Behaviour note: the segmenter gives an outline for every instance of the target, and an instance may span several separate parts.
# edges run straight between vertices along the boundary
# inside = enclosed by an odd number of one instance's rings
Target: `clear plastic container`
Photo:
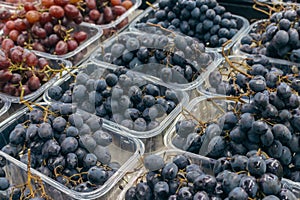
[[[99,38],[101,37],[103,33],[102,29],[92,24],[88,24],[83,22],[79,25],[71,28],[74,28],[74,32],[77,31],[85,31],[87,34],[87,39],[76,48],[75,50],[64,55],[55,55],[47,53],[35,51],[37,54],[42,56],[46,58],[55,59],[63,59],[71,61],[73,65],[77,65],[81,63],[88,58],[91,54],[91,53],[95,51],[98,46],[99,46],[100,42]]]
[[[198,88],[197,92],[201,95],[211,96],[222,95],[227,95],[225,94],[217,93],[216,89],[211,86],[209,82],[209,74]],[[277,68],[284,71],[287,71],[287,69],[292,69],[297,70],[297,68],[300,69],[300,64],[292,64],[291,66],[291,63],[284,60],[279,60],[269,59],[269,66]],[[221,72],[222,76],[222,81],[229,82],[232,78],[228,77],[229,74],[231,69],[234,71],[236,71],[230,67],[223,57],[222,63],[221,61],[220,65],[214,70],[218,70]],[[249,56],[250,55],[246,56],[247,55],[239,56],[233,55],[228,57],[231,61],[234,61],[239,63],[243,63],[247,66],[246,60],[251,57],[253,58],[257,57],[255,55]],[[239,65],[238,67],[240,71],[247,72],[247,70],[245,66]],[[250,99],[246,97],[245,97],[245,99]]]
[[[152,28],[154,27],[148,26],[152,29],[148,30],[146,27],[145,29],[141,28],[137,28],[136,25],[142,22],[146,22],[147,20],[148,19],[153,18],[155,12],[154,11],[152,7],[149,7],[140,15],[129,25],[129,30],[132,31],[143,31],[152,33],[151,30],[156,30]],[[226,46],[224,50],[226,51],[230,49],[233,45],[240,37],[242,35],[249,25],[249,23],[247,19],[241,16],[236,15],[232,15],[235,20],[236,18],[237,22],[238,30],[239,30],[231,39],[232,42]],[[207,47],[207,51],[218,52],[222,52],[222,47],[218,47],[214,48]],[[153,7],[158,7],[158,3],[154,3],[156,4],[153,4]],[[164,32],[165,34],[169,34],[169,32]]]
[[[212,174],[213,166],[215,162],[215,160],[205,157],[198,155],[193,154],[179,150],[175,149],[168,149],[170,150],[165,150],[155,153],[160,156],[164,159],[165,162],[170,162],[175,156],[179,155],[183,155],[189,158],[191,162],[191,163],[199,165],[203,171],[209,174]],[[143,179],[142,180],[146,181],[146,176],[142,176],[148,172],[148,170],[144,167],[142,162],[140,162],[138,166],[135,169],[135,173],[129,175],[131,176],[126,176],[127,182],[123,184],[126,186],[122,190],[118,189],[120,193],[117,199],[118,200],[124,200],[125,198],[126,191],[131,187],[137,184],[139,180]]]
[[[245,55],[243,56],[256,55],[254,54],[250,54],[242,51],[241,48],[241,39],[245,36],[252,32],[256,32],[257,28],[258,27],[263,25],[263,23],[268,22],[270,21],[268,19],[264,19],[255,22],[250,25],[244,33],[240,36],[238,40],[235,44],[232,49],[233,53],[233,55]],[[297,63],[282,59],[275,58],[269,57],[267,57],[269,60],[273,62],[284,63],[288,65],[292,65],[297,64]],[[263,27],[265,27],[264,25]]]
[[[7,113],[7,112],[10,108],[11,106],[11,102],[7,99],[8,98],[4,96],[0,96],[0,122],[3,121],[3,117],[2,116]]]
[[[121,180],[124,175],[136,165],[140,159],[144,152],[144,148],[143,144],[140,140],[127,136],[125,132],[120,131],[116,131],[105,124],[103,124],[102,129],[109,132],[113,138],[113,142],[108,147],[110,151],[111,155],[111,162],[117,162],[121,164],[121,168],[118,169],[104,184],[95,190],[90,192],[78,192],[74,191],[34,169],[31,168],[31,172],[36,175],[40,177],[45,184],[45,188],[46,192],[52,199],[59,200],[84,199],[103,199],[109,195],[109,191]],[[1,148],[6,144],[8,140],[9,134],[14,128],[18,123],[22,123],[28,119],[27,112],[28,114],[30,109],[26,108],[19,111],[0,124],[0,132],[1,130],[0,144]],[[26,177],[27,165],[4,153],[5,152],[0,151],[0,155],[2,155],[14,165],[19,167],[19,173],[24,175],[17,178]],[[16,173],[10,173],[13,174],[12,180],[16,178]],[[38,105],[46,106],[50,104],[42,103]],[[85,111],[77,110],[79,114]]]
[[[218,119],[223,112],[229,109],[226,101],[222,100],[214,100],[210,101],[209,97],[204,96],[200,96],[200,97],[195,98],[191,101],[189,103],[185,108],[188,112],[192,114],[195,118],[199,119],[203,122],[207,122],[209,121]],[[167,148],[178,149],[182,147],[178,147],[173,143],[173,139],[177,137],[178,136],[176,133],[175,126],[177,122],[181,120],[186,119],[183,113],[181,113],[174,121],[170,127],[167,131],[167,133],[164,138],[164,143]],[[205,147],[204,147],[200,149],[202,149],[204,153],[199,155],[201,155],[206,156]],[[183,150],[185,149],[181,149],[179,150]]]
[[[56,55],[48,53],[33,50],[36,54],[42,57],[50,59],[62,59],[71,61],[73,65],[77,65],[81,63],[88,58],[93,51],[97,48],[100,43],[99,37],[100,38],[101,37],[103,33],[102,29],[94,25],[86,23],[80,23],[82,24],[78,25],[72,27],[70,27],[74,29],[73,32],[79,31],[83,31],[87,33],[87,39],[82,43],[73,51],[63,55]],[[4,35],[2,31],[0,31],[0,35]]]
[[[166,162],[171,162],[174,157],[178,155],[183,155],[187,157],[188,157],[191,162],[191,163],[199,165],[202,170],[206,173],[211,174],[213,174],[213,167],[215,160],[202,156],[193,154],[176,149],[170,149],[168,150],[162,151],[157,153],[157,155],[159,155],[164,158],[165,163]],[[143,166],[141,162],[138,168],[135,169],[140,169],[130,176],[126,179],[129,180],[123,185],[127,184],[126,185],[123,190],[117,189],[121,193],[120,194],[117,199],[118,200],[124,200],[126,192],[130,187],[135,186],[142,177],[142,180],[146,181],[146,177],[142,176],[148,172]],[[297,198],[300,198],[300,184],[291,181],[286,179],[282,179],[283,184],[287,187],[295,194]]]
[[[24,3],[29,2],[30,2],[36,5],[36,4],[40,3],[40,0],[0,0],[1,5],[2,4],[5,4],[12,7],[17,8],[24,5]]]
[[[133,4],[133,6],[115,20],[108,24],[98,25],[103,31],[103,35],[101,36],[101,40],[103,41],[108,38],[109,38],[113,35],[124,30],[133,19],[137,16],[138,12],[137,10],[140,5],[141,5],[142,1],[143,0],[132,0]]]
[[[54,76],[48,81],[42,85],[35,91],[27,95],[24,95],[23,98],[25,100],[34,100],[36,99],[43,94],[43,92],[47,89],[60,78],[60,73],[58,73]],[[58,69],[62,68],[59,66],[62,65],[67,69],[71,69],[72,65],[70,61],[65,60],[49,58],[45,58],[48,60],[49,64],[52,69]],[[10,95],[3,92],[0,92],[0,96],[6,98],[8,102],[9,101],[13,103],[20,103],[20,97]],[[38,57],[39,58],[43,57],[42,55],[36,54]],[[69,72],[67,72],[66,71],[61,74],[64,75]],[[25,49],[25,51],[29,51],[27,50]]]
[[[163,147],[163,137],[165,133],[165,130],[181,111],[181,107],[186,105],[189,99],[188,95],[184,92],[180,91],[176,91],[177,97],[178,95],[179,102],[172,112],[168,114],[166,112],[162,117],[155,119],[159,121],[159,125],[154,128],[150,130],[142,131],[138,131],[128,128],[117,123],[107,119],[103,119],[104,123],[106,124],[116,131],[120,129],[126,132],[129,136],[138,138],[142,140],[145,144],[145,152],[151,152],[156,151]],[[105,65],[97,64],[91,61],[87,61],[80,66],[79,70],[75,70],[72,74],[76,74],[81,71],[91,75],[92,78],[98,79],[102,77],[107,74],[108,71]],[[59,86],[65,91],[70,88],[70,84],[74,82],[74,76],[68,75],[63,78],[57,81],[53,86]],[[133,85],[142,86],[148,83],[153,83],[156,85],[160,85],[150,80],[146,79],[141,75],[137,73],[134,73],[133,76],[139,78],[135,84]],[[50,98],[48,89],[44,94],[43,98],[45,102],[56,102],[55,100]],[[119,110],[114,111],[113,109],[113,113]],[[75,101],[71,103],[77,103]]]
[[[164,85],[169,88],[184,91],[189,91],[195,89],[212,70],[221,62],[219,54],[214,52],[203,53],[199,51],[193,51],[189,54],[186,53],[184,59],[192,63],[192,65],[194,61],[198,66],[197,70],[199,70],[194,73],[198,75],[194,80],[190,81],[174,69],[171,69],[173,74],[173,79],[170,81],[163,81],[160,71],[164,68],[166,68],[166,65],[160,64],[144,64],[136,66],[129,70],[135,71],[147,75],[151,79],[157,82],[162,85]],[[107,41],[103,45],[103,46],[96,51],[91,55],[91,60],[102,65],[115,68],[120,67],[117,65],[108,63],[105,61],[104,54],[111,52],[111,47],[118,42],[118,39],[122,37],[130,37],[139,39],[140,42],[142,42],[144,36],[145,38],[145,33],[131,31],[133,32],[123,32]],[[166,47],[166,52],[172,53],[176,47],[172,50],[172,46],[175,46],[173,37],[168,37],[169,41]],[[157,49],[161,50],[162,48],[157,46],[156,44],[150,45],[142,45],[150,49]],[[148,39],[153,38],[155,39],[158,35],[154,34],[148,34],[149,35]],[[207,55],[207,57],[203,58],[204,55]]]

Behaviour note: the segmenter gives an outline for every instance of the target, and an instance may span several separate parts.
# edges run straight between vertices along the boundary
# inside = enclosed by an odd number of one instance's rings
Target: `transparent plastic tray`
[[[7,4],[5,5],[11,6],[16,8],[23,5],[25,4],[23,3],[30,2],[36,5],[36,4],[40,3],[40,0],[0,0],[1,5],[2,4]]]
[[[23,98],[25,100],[33,100],[37,98],[41,95],[42,95],[44,91],[52,85],[60,76],[60,74],[58,73],[47,82],[42,85],[41,86],[40,88],[33,92],[27,95],[24,95]],[[72,65],[71,62],[67,61],[68,60],[57,59],[45,58],[48,60],[49,64],[52,69],[58,69],[62,68],[59,66],[61,65],[65,66],[66,69],[71,69]],[[0,96],[4,97],[9,101],[13,103],[20,103],[20,97],[13,96],[2,92],[0,92]],[[43,57],[42,55],[36,54],[38,57],[39,58]],[[63,75],[67,73],[68,72],[62,72]],[[25,51],[29,51],[27,50],[25,49]]]
[[[183,155],[189,158],[191,162],[191,163],[199,165],[204,172],[211,174],[213,173],[213,166],[215,162],[215,160],[205,157],[198,155],[193,154],[179,150],[175,149],[168,149],[170,150],[165,150],[155,153],[160,156],[164,159],[165,162],[170,162],[175,156],[179,155]],[[137,171],[129,177],[127,177],[128,183],[126,183],[126,185],[123,190],[120,190],[120,194],[117,199],[118,200],[124,200],[125,198],[126,191],[131,187],[135,185],[139,179],[137,179],[143,177],[145,178],[147,176],[142,176],[148,172],[148,171],[144,166],[143,168],[143,164],[140,162],[138,167],[134,168],[139,170]],[[146,181],[146,178],[142,180]]]
[[[142,0],[132,0],[133,4],[133,6],[120,16],[115,20],[110,23],[101,25],[96,25],[99,26],[103,31],[103,35],[100,40],[104,40],[110,37],[116,33],[121,31],[126,27],[128,26],[131,21],[135,18],[137,14],[136,14],[138,7],[142,4]],[[122,24],[123,23],[125,24]]]
[[[256,55],[254,54],[249,54],[245,52],[241,51],[240,46],[241,48],[241,39],[245,36],[254,31],[256,31],[256,28],[261,24],[269,21],[267,19],[263,19],[255,22],[250,25],[244,33],[240,36],[238,40],[235,44],[232,49],[233,53],[233,55],[243,55],[247,56],[252,55]],[[275,58],[271,57],[267,57],[269,60],[273,62],[284,63],[288,65],[292,65],[297,64],[297,63],[282,59]]]
[[[113,137],[113,142],[108,146],[112,156],[111,162],[115,161],[121,164],[121,168],[105,182],[106,183],[95,190],[90,192],[77,192],[68,188],[67,187],[48,177],[34,169],[31,169],[31,172],[41,178],[45,184],[47,194],[53,199],[58,200],[81,199],[102,199],[122,178],[140,159],[144,152],[144,148],[143,144],[140,140],[127,136],[125,132],[120,131],[116,131],[112,129],[107,125],[103,124],[102,130],[103,129],[111,133]],[[0,132],[2,133],[0,137],[0,146],[1,148],[7,143],[10,131],[12,131],[17,124],[26,121],[28,118],[27,114],[29,111],[28,107],[19,111],[0,124]],[[0,151],[0,155],[4,155],[6,159],[18,167],[21,172],[24,178],[25,171],[27,171],[27,165]],[[46,105],[50,105],[46,103],[42,103],[38,105],[48,106]],[[77,110],[79,111],[79,113],[84,111]]]
[[[184,92],[180,91],[176,91],[178,97],[179,97],[180,102],[171,113],[166,116],[159,118],[160,122],[160,125],[151,130],[145,131],[136,131],[132,129],[129,129],[115,122],[103,118],[104,123],[108,125],[115,130],[119,130],[120,129],[125,131],[129,135],[133,137],[137,137],[143,141],[145,145],[145,152],[151,152],[156,151],[163,147],[163,137],[165,133],[165,130],[181,111],[181,107],[186,105],[189,99],[188,95]],[[88,74],[88,72],[93,73],[98,75],[96,76],[101,76],[107,72],[107,68],[100,64],[97,64],[91,61],[87,61],[81,65],[79,69],[74,71],[73,74],[75,74],[82,70]],[[67,75],[63,78],[59,80],[53,85],[60,86],[65,91],[70,87],[70,83],[74,82],[74,76]],[[55,100],[50,98],[47,90],[44,94],[43,98],[45,102],[55,102]],[[146,83],[153,83],[157,85],[161,85],[151,81],[144,79],[143,83],[135,83],[138,85],[142,85]],[[137,74],[135,75],[140,77],[145,78],[141,75]],[[91,68],[94,70],[87,70],[84,68]]]
[[[189,158],[191,162],[191,163],[199,165],[204,172],[209,174],[213,174],[213,171],[212,171],[215,160],[202,156],[193,154],[176,149],[170,149],[168,150],[162,151],[157,153],[157,155],[159,155],[164,158],[165,163],[166,162],[170,162],[175,156],[179,155],[183,155]],[[124,183],[126,185],[123,190],[117,189],[121,193],[120,194],[117,199],[118,200],[124,200],[125,198],[126,191],[131,187],[137,184],[139,179],[137,178],[141,178],[146,172],[147,174],[147,169],[144,168],[140,162],[140,164],[138,170],[135,174],[133,174],[129,177],[128,178],[128,182]],[[286,179],[282,179],[282,182],[295,194],[297,198],[300,198],[300,184],[291,181]],[[144,177],[143,181],[146,181],[145,176]]]
[[[138,66],[130,70],[139,72],[149,76],[149,78],[157,82],[162,85],[164,85],[169,88],[177,90],[186,91],[195,89],[212,70],[221,62],[219,54],[214,52],[208,52],[210,59],[206,64],[201,63],[200,59],[196,60],[200,57],[201,52],[194,51],[193,55],[189,55],[189,57],[184,59],[188,59],[193,62],[197,62],[198,65],[201,66],[201,72],[196,79],[191,82],[187,81],[184,76],[180,75],[177,71],[173,70],[172,73],[179,77],[176,80],[182,81],[182,83],[165,82],[159,77],[158,71],[166,66],[162,64],[155,65],[157,74],[153,75],[153,70],[146,64]],[[120,67],[117,65],[111,64],[104,61],[103,58],[104,53],[110,52],[111,47],[116,43],[117,43],[118,37],[126,36],[135,37],[141,37],[146,35],[142,32],[131,31],[129,32],[123,32],[111,39],[104,42],[103,46],[96,51],[91,55],[91,60],[102,65],[115,68]],[[174,44],[171,37],[168,44],[170,46]],[[156,34],[150,34],[149,37],[155,38]],[[148,48],[161,49],[154,46],[148,47]]]
[[[1,120],[1,116],[5,114],[9,109],[11,107],[11,103],[6,97],[2,96],[0,96],[0,122]]]
[[[230,49],[233,45],[240,37],[246,30],[249,25],[249,23],[247,19],[241,16],[236,15],[232,15],[234,19],[238,20],[237,21],[238,29],[239,30],[236,34],[236,35],[231,38],[231,40],[232,42],[226,46],[224,50],[226,51]],[[149,7],[140,15],[134,20],[132,22],[129,26],[129,30],[132,31],[144,31],[148,32],[148,30],[142,30],[138,28],[136,28],[136,25],[141,22],[146,22],[148,18],[153,18],[154,12],[153,8],[151,7]],[[222,47],[218,47],[214,48],[206,47],[207,51],[217,52],[221,52],[222,51]],[[156,3],[152,5],[155,7],[158,7],[158,3]],[[167,31],[166,34],[168,33]]]
[[[48,53],[33,50],[36,54],[42,57],[50,59],[62,59],[71,61],[73,65],[77,65],[87,59],[90,55],[97,47],[100,43],[99,37],[100,38],[101,37],[103,33],[102,29],[92,24],[84,23],[84,22],[79,25],[73,26],[72,27],[74,32],[77,31],[83,31],[87,33],[87,39],[82,43],[73,51],[63,55],[56,55]],[[0,35],[4,35],[2,31],[0,31]]]
[[[97,48],[100,43],[99,39],[102,35],[103,33],[102,29],[92,24],[88,24],[83,22],[79,25],[74,27],[74,31],[85,31],[87,34],[87,39],[76,48],[75,50],[64,55],[54,55],[52,54],[35,51],[38,54],[45,57],[45,58],[58,59],[63,59],[71,61],[73,65],[77,65],[81,63],[88,58],[93,51]]]
[[[200,95],[212,96],[227,95],[225,94],[220,94],[209,90],[213,87],[209,84],[209,75],[208,75],[203,82],[197,89],[197,90]],[[298,67],[298,71],[300,68],[300,64],[292,64],[291,66],[291,63],[284,60],[269,60],[269,66],[271,66],[280,69],[286,72],[288,68],[292,69],[294,67]],[[230,69],[231,69],[229,65],[226,62],[224,58],[220,64],[215,70],[220,70],[220,68],[222,68],[221,73],[222,71],[222,81],[228,82],[231,79],[227,76],[228,74]],[[246,64],[246,60],[251,57],[255,57],[255,55],[250,56],[250,57],[245,55],[241,56],[232,55],[232,56],[227,57],[232,61],[241,62],[245,62]],[[238,68],[242,71],[247,72],[247,68],[241,66]],[[250,99],[246,97],[245,97],[245,99]]]
[[[58,80],[60,76],[60,74],[58,73],[48,81],[42,85],[35,91],[27,95],[24,95],[23,98],[25,100],[33,100],[37,98],[42,95],[45,90],[49,88],[52,84],[56,82],[57,78]],[[46,58],[49,62],[50,67],[53,69],[59,69],[61,68],[60,65],[64,65],[66,69],[71,69],[72,65],[69,61],[66,60]],[[1,92],[0,93],[0,97],[3,97],[7,99],[7,101],[9,101],[13,103],[20,103],[20,97],[14,96]],[[44,56],[41,55],[35,54],[40,58]],[[63,72],[63,75],[67,73],[68,72]],[[26,48],[25,51],[27,51]]]
[[[205,122],[217,119],[223,112],[227,110],[227,102],[224,101],[225,97],[223,100],[216,100],[210,101],[209,99],[210,97],[205,96],[202,96],[195,98],[191,101],[189,103],[185,108],[188,112],[198,119],[201,119],[202,122]],[[180,148],[173,144],[173,139],[177,136],[175,128],[176,123],[181,120],[186,119],[184,115],[181,113],[171,125],[169,129],[168,128],[167,133],[164,138],[164,143],[167,148],[175,149],[179,149]],[[203,150],[203,154],[199,154],[205,157],[207,153],[205,147],[201,148]],[[183,150],[185,149],[181,149],[179,150]]]

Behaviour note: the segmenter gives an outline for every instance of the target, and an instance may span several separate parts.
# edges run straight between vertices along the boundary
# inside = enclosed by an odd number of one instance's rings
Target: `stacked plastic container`
[[[188,95],[182,91],[176,91],[179,102],[172,112],[168,114],[166,113],[158,119],[160,124],[156,127],[149,130],[142,131],[138,131],[133,129],[128,128],[120,124],[120,122],[112,121],[107,119],[103,119],[104,123],[109,126],[114,130],[120,130],[125,131],[127,135],[137,138],[141,139],[144,143],[146,152],[152,152],[157,151],[164,148],[163,143],[163,137],[165,133],[165,129],[168,127],[181,111],[182,106],[186,105],[188,103],[189,99]],[[79,72],[83,72],[97,79],[103,79],[108,72],[108,70],[112,70],[115,68],[108,68],[103,64],[98,64],[91,61],[87,61],[81,65],[78,71],[74,71],[73,74],[78,74]],[[64,92],[70,89],[70,84],[74,83],[74,76],[68,75],[62,79],[56,82],[53,86],[59,86],[64,89]],[[133,73],[134,76],[137,82],[133,85],[140,86],[150,83],[163,87],[167,89],[168,87],[161,85],[142,76],[140,78],[138,74]],[[49,91],[46,91],[43,97],[44,101],[49,103],[52,102],[59,102],[60,100],[56,101],[49,96]],[[75,99],[72,103],[76,103]],[[118,112],[117,110],[112,112]],[[92,68],[93,70],[88,69]]]
[[[109,192],[122,178],[129,171],[139,162],[140,157],[144,152],[144,145],[140,140],[130,137],[122,131],[117,131],[113,129],[105,124],[103,124],[102,129],[103,131],[107,131],[111,134],[113,139],[111,144],[108,147],[111,154],[111,162],[118,162],[121,166],[105,183],[94,190],[89,192],[77,192],[65,186],[42,173],[34,169],[31,169],[31,173],[40,177],[43,182],[46,193],[50,198],[58,200],[71,199],[97,199],[110,198]],[[9,180],[11,185],[20,185],[26,183],[27,179],[27,165],[16,159],[0,151],[0,155],[5,157],[9,162],[9,167],[5,168],[7,173],[12,175]],[[28,119],[29,108],[26,108],[19,111],[1,123],[0,131],[2,133],[0,138],[1,144],[1,148],[8,143],[9,139],[10,133],[16,126],[17,124],[25,122],[25,124]],[[41,103],[32,108],[44,110],[43,109],[54,104]],[[77,110],[77,114],[84,114],[84,111]]]
[[[256,54],[250,54],[246,52],[245,52],[241,49],[242,43],[241,45],[241,40],[243,37],[248,35],[252,33],[258,33],[259,29],[261,29],[263,26],[265,29],[266,25],[264,24],[269,23],[269,20],[267,19],[262,19],[264,20],[259,20],[251,24],[246,30],[240,37],[232,48],[233,54],[238,55],[250,56]],[[283,63],[289,65],[297,64],[297,63],[289,61],[288,59],[282,59],[270,57],[266,57],[271,61],[277,62],[279,63]]]
[[[187,92],[191,98],[195,96],[195,90],[203,80],[210,72],[214,70],[216,66],[221,62],[220,55],[215,52],[201,52],[201,47],[198,47],[199,43],[193,41],[196,47],[190,52],[185,54],[184,58],[187,64],[195,66],[196,70],[192,80],[189,80],[183,75],[174,69],[170,68],[173,74],[173,78],[170,80],[163,79],[161,71],[165,68],[168,68],[168,64],[156,64],[148,63],[132,66],[134,67],[127,66],[125,67],[133,71],[146,75],[150,79],[169,88],[173,89]],[[107,60],[107,55],[110,55],[112,52],[112,47],[117,44],[124,38],[138,38],[140,45],[145,47],[149,49],[157,50],[161,50],[165,49],[167,53],[171,55],[173,53],[179,50],[176,45],[176,39],[181,38],[185,39],[185,37],[180,35],[176,35],[168,38],[165,46],[160,46],[163,44],[155,43],[150,42],[152,41],[159,40],[159,35],[140,32],[131,31],[129,32],[124,32],[111,39],[107,41],[102,45],[100,49],[94,52],[91,56],[91,60],[105,67],[105,66],[115,69],[122,66],[115,64],[113,60]],[[150,40],[149,44],[145,43]],[[165,35],[162,39],[166,39]],[[122,59],[122,51],[120,57]]]

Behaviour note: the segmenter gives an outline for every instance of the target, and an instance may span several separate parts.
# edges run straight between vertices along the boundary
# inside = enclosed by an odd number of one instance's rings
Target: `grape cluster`
[[[49,196],[45,193],[39,191],[40,189],[44,189],[44,185],[39,183],[30,183],[31,188],[32,187],[36,187],[30,193],[30,191],[28,183],[23,183],[23,179],[20,177],[11,177],[11,174],[16,175],[15,172],[16,169],[19,169],[19,166],[17,166],[8,162],[5,157],[1,156],[0,157],[0,199],[3,200],[47,200]],[[40,180],[39,178],[35,176],[28,172],[27,176],[28,178],[32,178],[32,180]],[[33,192],[35,197],[34,199],[33,194]]]
[[[23,49],[22,47],[17,47],[11,48],[14,46],[12,41],[9,39],[4,39],[2,44],[5,44],[0,51],[0,91],[8,95],[19,97],[21,96],[22,90],[24,96],[32,93],[40,88],[44,84],[52,78],[59,72],[54,70],[59,70],[64,66],[59,66],[60,63],[53,62],[44,58],[36,56],[34,53]]]
[[[169,200],[216,199],[248,200],[250,198],[266,200],[276,200],[283,199],[296,200],[297,198],[290,189],[281,180],[279,169],[282,174],[282,168],[280,164],[276,159],[270,158],[266,158],[258,152],[253,152],[245,156],[239,155],[229,158],[225,157],[218,159],[213,169],[213,174],[209,174],[205,168],[200,165],[194,163],[187,157],[183,155],[177,155],[169,162],[165,162],[160,156],[154,155],[148,156],[152,158],[145,158],[144,165],[149,171],[142,176],[145,178],[127,190],[125,196],[125,200],[129,200],[144,199],[148,200],[152,199]]]
[[[142,131],[151,130],[159,126],[161,120],[173,111],[180,102],[181,98],[178,93],[165,87],[150,83],[123,68],[119,68],[113,71],[111,70],[101,71],[101,69],[95,69],[93,63],[87,67],[86,72],[90,71],[92,67],[94,72],[89,74],[83,71],[77,74],[75,83],[71,84],[65,88],[64,86],[54,86],[48,89],[48,96],[54,100],[69,103],[76,103],[78,107],[90,113],[94,113],[98,116],[117,123],[131,130]]]
[[[300,56],[300,47],[299,40],[300,28],[299,24],[300,8],[293,8],[287,7],[283,11],[277,12],[271,15],[269,21],[259,22],[248,34],[241,38],[240,47],[240,51],[250,54],[259,54],[268,56],[273,58],[277,58],[289,60],[293,62],[300,62],[299,58]]]
[[[23,10],[19,11],[18,16],[14,19],[7,21],[3,29],[4,36],[8,37],[12,44],[43,52],[59,55],[63,55],[76,49],[82,42],[86,40],[88,36],[85,31],[77,30],[81,28],[75,25],[82,23],[82,17],[77,7],[70,3],[64,4],[64,2],[53,2],[46,0],[48,1],[42,2],[42,7],[35,6],[31,3],[25,4]],[[6,49],[11,47],[2,42],[2,48]],[[52,4],[44,5],[45,2]]]
[[[174,36],[173,41],[170,41],[165,35],[155,35],[131,33],[126,33],[119,36],[111,42],[111,44],[105,47],[104,52],[95,53],[95,59],[98,60],[111,63],[118,66],[124,66],[129,69],[160,78],[164,82],[181,84],[193,82],[201,73],[206,71],[206,67],[214,60],[213,56],[209,53],[205,53],[205,48],[203,44],[195,42],[191,37],[178,35]]]
[[[238,21],[234,18],[230,12],[226,12],[225,8],[219,5],[216,0],[168,0],[160,0],[158,6],[160,7],[143,19],[136,26],[136,28],[149,30],[147,23],[156,24],[171,31],[176,31],[195,38],[209,47],[219,47],[228,40],[232,38],[238,32],[239,26]]]
[[[133,0],[106,0],[102,1],[90,0],[84,0],[82,4],[83,10],[81,10],[81,13],[83,17],[83,21],[94,24],[101,25],[108,24],[115,20],[133,6],[134,2],[131,1]],[[128,17],[121,22],[118,26],[119,29],[123,27],[128,24]]]
[[[35,169],[73,190],[80,192],[88,192],[93,190],[102,185],[120,168],[120,164],[116,162],[111,162],[111,156],[109,148],[113,141],[113,134],[102,128],[102,120],[95,116],[82,111],[77,111],[76,107],[70,104],[61,104],[57,103],[47,107],[41,106],[34,108],[23,118],[21,118],[8,135],[8,144],[4,146],[1,150],[5,153],[17,159],[26,164],[29,162],[28,158],[30,157],[30,166]]]
[[[271,62],[264,56],[259,55],[245,60],[243,62],[243,58],[239,57],[232,58],[229,65],[225,60],[223,65],[219,66],[218,70],[211,72],[208,77],[206,83],[203,84],[201,89],[209,92],[215,94],[220,94],[230,96],[245,96],[249,96],[252,98],[256,93],[260,92],[269,91],[273,90],[274,91],[278,90],[282,84],[287,84],[295,95],[299,95],[300,90],[297,86],[299,81],[298,67],[291,65],[285,65],[275,62]],[[233,60],[237,59],[237,61]]]
[[[294,181],[300,182],[299,154],[300,150],[298,133],[300,125],[299,114],[299,97],[292,93],[289,86],[285,84],[280,84],[275,92],[268,94],[261,92],[256,93],[250,103],[244,103],[232,105],[224,105],[220,103],[225,109],[225,113],[216,120],[205,123],[188,118],[180,120],[176,123],[176,136],[173,140],[173,144],[179,148],[195,153],[208,156],[214,158],[219,158],[225,156],[238,154],[245,155],[251,151],[260,149],[266,152],[268,156],[279,160],[284,169],[284,176]]]

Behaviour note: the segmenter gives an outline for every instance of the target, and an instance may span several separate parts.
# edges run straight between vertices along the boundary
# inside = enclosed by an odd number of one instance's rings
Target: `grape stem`
[[[225,59],[225,60],[229,65],[230,67],[242,74],[249,78],[253,77],[252,76],[246,73],[239,69],[235,66],[234,65],[230,60],[226,54],[225,52],[225,48],[228,44],[232,42],[233,41],[229,40],[223,44],[222,47],[222,54]]]

